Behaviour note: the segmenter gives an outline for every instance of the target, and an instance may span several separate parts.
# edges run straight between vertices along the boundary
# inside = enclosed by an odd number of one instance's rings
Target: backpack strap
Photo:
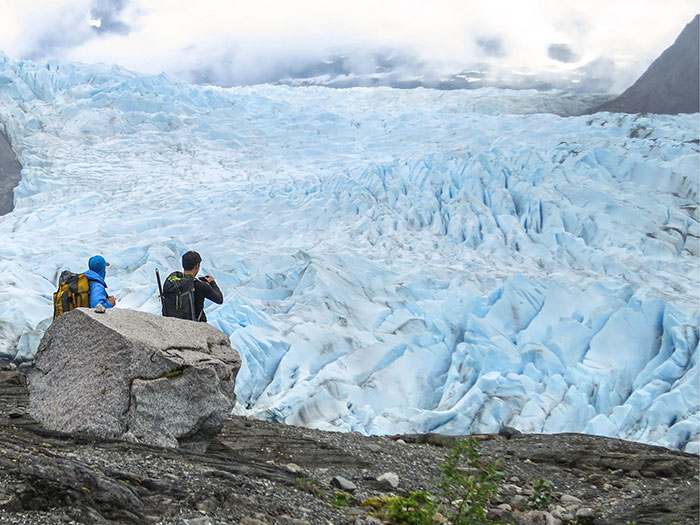
[[[188,292],[191,310],[191,314],[193,322],[195,319],[195,307],[194,296],[195,288],[193,287],[191,291]]]

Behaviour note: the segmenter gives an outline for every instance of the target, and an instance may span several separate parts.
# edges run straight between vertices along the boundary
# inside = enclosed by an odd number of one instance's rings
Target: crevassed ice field
[[[194,248],[204,256],[203,271],[215,276],[226,296],[223,306],[208,306],[209,321],[227,334],[244,361],[237,383],[238,413],[316,428],[377,434],[427,431],[456,434],[496,431],[505,424],[526,432],[586,432],[700,452],[698,340],[699,227],[698,220],[698,115],[666,116],[608,114],[563,118],[551,114],[573,111],[583,102],[566,94],[491,90],[462,91],[296,88],[266,86],[226,89],[190,85],[167,76],[140,76],[116,67],[52,63],[44,66],[0,57],[0,115],[24,168],[13,212],[0,218],[0,351],[19,360],[30,358],[52,313],[51,298],[61,269],[83,270],[89,256],[101,252],[111,263],[106,280],[120,307],[159,312],[154,270],[178,270],[183,251]]]

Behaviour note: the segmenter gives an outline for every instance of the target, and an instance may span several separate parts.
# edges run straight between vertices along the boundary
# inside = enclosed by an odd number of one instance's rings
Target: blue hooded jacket
[[[89,281],[89,302],[90,308],[95,308],[98,304],[102,304],[105,308],[111,308],[112,304],[107,300],[108,296],[106,290],[107,286],[105,280],[105,273],[106,263],[103,257],[99,256],[90,257],[89,264],[89,270],[85,271],[85,275]]]

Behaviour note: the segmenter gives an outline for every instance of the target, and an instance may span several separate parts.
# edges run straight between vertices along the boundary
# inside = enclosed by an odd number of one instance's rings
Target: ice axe
[[[164,304],[164,300],[162,284],[160,275],[159,270],[157,267],[155,270],[158,285],[159,293],[159,297],[161,304],[163,314],[165,305]]]

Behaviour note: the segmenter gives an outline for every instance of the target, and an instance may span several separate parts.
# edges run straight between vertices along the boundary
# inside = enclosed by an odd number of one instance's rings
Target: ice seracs
[[[48,316],[57,275],[65,267],[80,271],[92,253],[105,253],[110,259],[110,291],[123,307],[158,313],[154,268],[177,269],[183,251],[195,249],[206,257],[202,268],[217,279],[227,301],[208,309],[209,322],[226,333],[244,361],[235,388],[243,412],[295,424],[368,433],[494,431],[506,424],[526,432],[592,432],[699,452],[698,347],[698,115],[652,116],[607,114],[562,118],[544,111],[576,102],[556,94],[531,92],[297,88],[268,86],[225,89],[195,86],[164,76],[140,76],[113,66],[50,63],[45,66],[0,58],[0,114],[23,167],[12,213],[0,218],[0,351],[28,355]]]

